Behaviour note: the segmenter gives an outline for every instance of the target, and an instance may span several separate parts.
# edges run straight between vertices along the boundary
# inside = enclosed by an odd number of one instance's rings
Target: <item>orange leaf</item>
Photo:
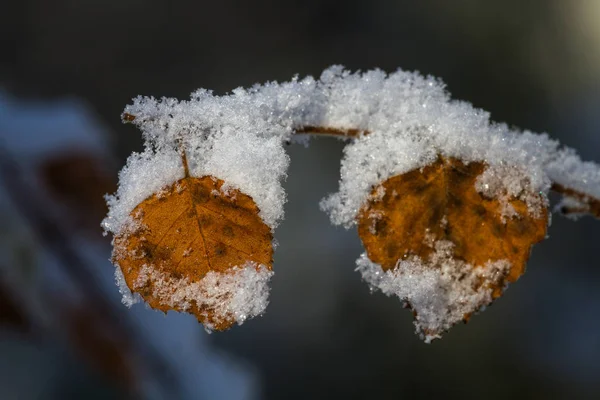
[[[491,289],[491,297],[477,305],[473,312],[500,296],[507,283],[516,281],[524,272],[531,246],[545,237],[548,219],[546,205],[539,215],[531,214],[525,201],[512,197],[507,200],[515,214],[509,217],[502,216],[502,210],[507,207],[499,199],[487,198],[476,190],[475,183],[478,177],[486,168],[486,164],[478,162],[464,163],[456,159],[440,159],[434,164],[390,178],[374,189],[358,215],[358,231],[370,260],[380,265],[383,271],[394,271],[402,260],[421,260],[430,268],[439,270],[447,260],[454,260],[473,269],[481,268],[487,264],[499,261],[510,263],[510,267],[487,275],[483,274],[465,283],[473,286],[469,290]],[[441,332],[424,324],[416,324],[426,336],[438,337]],[[446,243],[444,250],[450,254],[446,257],[439,257],[439,243]],[[405,299],[419,320],[419,311],[409,299]],[[471,312],[462,314],[462,320],[468,320]],[[450,309],[454,304],[446,304]]]
[[[209,272],[231,274],[234,268],[250,263],[255,266],[263,265],[270,270],[272,263],[272,236],[270,228],[260,218],[258,209],[251,197],[235,189],[222,190],[223,181],[209,176],[200,178],[186,177],[180,180],[164,191],[154,195],[140,203],[131,214],[139,227],[132,232],[125,232],[115,238],[115,261],[121,268],[128,286],[134,292],[141,294],[151,307],[165,312],[169,310],[186,311],[193,313],[199,321],[216,330],[226,330],[235,322],[232,314],[224,316],[209,304],[199,304],[202,293],[211,289],[200,284]],[[226,297],[232,294],[220,294]]]

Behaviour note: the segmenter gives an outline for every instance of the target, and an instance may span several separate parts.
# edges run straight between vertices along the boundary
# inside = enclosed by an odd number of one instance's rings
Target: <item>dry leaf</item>
[[[223,181],[209,176],[199,178],[187,177],[180,180],[164,191],[156,194],[139,204],[131,213],[138,227],[134,232],[125,233],[115,238],[115,260],[121,268],[129,288],[143,297],[151,307],[165,312],[172,309],[191,312],[205,325],[217,330],[227,330],[234,322],[232,318],[223,318],[206,304],[179,302],[173,299],[174,294],[165,285],[175,286],[185,283],[187,290],[200,281],[211,271],[226,274],[232,272],[232,268],[249,264],[263,265],[270,270],[272,263],[272,236],[270,228],[260,218],[258,208],[251,197],[235,189],[222,190]]]
[[[531,246],[545,237],[548,220],[546,206],[536,217],[530,214],[526,203],[516,198],[507,199],[517,214],[508,218],[502,216],[502,210],[507,206],[496,199],[486,198],[475,190],[476,179],[486,168],[485,164],[477,162],[466,164],[458,160],[440,158],[437,162],[424,168],[392,177],[373,190],[369,201],[362,209],[358,218],[358,231],[370,260],[380,265],[384,271],[393,270],[399,261],[417,257],[421,260],[431,260],[436,252],[436,243],[451,243],[447,248],[451,253],[451,259],[458,260],[475,268],[483,267],[486,263],[504,260],[510,262],[510,269],[491,280],[481,279],[476,280],[478,286],[484,285],[492,290],[491,299],[501,296],[506,283],[515,281],[523,274]],[[465,321],[470,317],[469,313],[462,316]],[[436,336],[441,332],[432,332]]]

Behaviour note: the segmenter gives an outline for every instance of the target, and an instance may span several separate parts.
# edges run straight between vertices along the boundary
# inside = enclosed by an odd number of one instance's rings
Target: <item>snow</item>
[[[262,314],[266,308],[268,301],[269,288],[268,283],[274,273],[262,265],[249,262],[242,267],[234,267],[226,273],[210,271],[199,281],[193,282],[187,278],[181,279],[174,278],[150,265],[143,265],[133,286],[134,290],[139,289],[150,283],[152,284],[152,295],[158,299],[164,305],[186,311],[194,304],[199,308],[209,310],[212,318],[218,321],[233,320],[240,325],[248,319]],[[203,322],[206,330],[210,332],[214,327],[208,322]]]
[[[225,191],[230,188],[238,189],[253,198],[260,210],[259,214],[266,224],[274,228],[283,216],[283,207],[286,196],[280,181],[285,175],[289,163],[289,159],[280,140],[275,137],[265,138],[247,131],[236,131],[228,126],[213,135],[205,142],[200,143],[188,152],[191,175],[196,176],[212,175],[225,181],[221,190]]]
[[[428,344],[433,339],[440,338],[442,333],[464,318],[492,302],[492,290],[489,285],[498,285],[510,270],[510,263],[504,260],[489,262],[482,266],[476,267],[452,257],[452,242],[440,240],[434,243],[435,251],[428,260],[421,260],[417,255],[404,260],[399,260],[395,268],[384,272],[380,265],[373,263],[364,252],[357,261],[357,269],[372,289],[378,289],[388,296],[396,296],[408,303],[416,313],[415,320],[416,330]]]
[[[185,151],[192,176],[212,175],[225,181],[225,189],[235,188],[251,196],[259,208],[261,219],[274,230],[282,218],[286,196],[280,182],[285,179],[289,160],[282,145],[295,141],[306,143],[305,138],[294,138],[294,130],[306,127],[321,127],[362,132],[346,144],[342,161],[339,190],[322,200],[321,208],[328,213],[334,224],[350,227],[356,224],[356,216],[369,197],[373,188],[390,177],[427,166],[441,157],[459,159],[466,163],[483,161],[488,167],[476,180],[476,189],[484,196],[497,199],[503,204],[502,219],[517,216],[508,199],[515,197],[525,202],[531,215],[537,218],[548,205],[547,196],[553,182],[600,199],[600,166],[595,163],[582,161],[572,149],[562,147],[547,135],[513,129],[504,124],[492,122],[488,113],[462,101],[452,100],[443,83],[435,78],[401,70],[388,74],[380,70],[352,73],[339,66],[332,66],[324,71],[319,79],[294,77],[287,83],[270,82],[247,89],[239,88],[221,97],[203,88],[192,93],[189,101],[169,98],[138,97],[125,108],[124,120],[139,126],[147,145],[144,153],[132,155],[120,175],[120,185],[116,194],[107,198],[110,210],[103,224],[105,230],[117,235],[131,223],[130,213],[141,201],[184,176],[180,153]],[[489,294],[482,289],[472,293],[467,286],[456,283],[454,270],[467,271],[468,267],[442,254],[435,260],[401,260],[396,270],[381,274],[363,255],[359,260],[359,269],[367,280],[387,293],[409,300],[421,314],[419,324],[434,332],[443,330],[469,312],[490,301]],[[472,280],[506,268],[502,260],[480,266],[472,266]],[[433,282],[441,283],[450,314],[441,313],[441,300],[433,298],[437,290]],[[190,283],[181,283],[190,297]],[[467,299],[461,307],[451,302]],[[432,262],[439,266],[429,271]]]
[[[182,150],[186,151],[193,176],[210,174],[225,180],[228,185],[250,195],[256,203],[265,222],[274,229],[282,218],[286,196],[281,186],[289,163],[282,144],[293,141],[293,129],[308,126],[351,129],[368,132],[348,144],[342,163],[340,190],[323,201],[322,208],[330,214],[333,223],[354,226],[356,213],[373,187],[389,177],[428,165],[439,155],[459,158],[465,162],[482,161],[490,166],[490,172],[480,179],[479,188],[483,188],[488,177],[495,183],[496,193],[515,194],[549,192],[551,180],[600,198],[600,169],[596,163],[583,163],[572,149],[562,148],[545,134],[518,131],[491,121],[488,113],[462,101],[452,100],[443,83],[437,79],[399,70],[389,75],[380,70],[352,73],[336,65],[324,71],[319,79],[294,77],[290,82],[271,82],[248,89],[238,88],[223,97],[203,89],[193,92],[188,102],[170,98],[137,97],[124,111],[135,116],[134,123],[141,129],[146,141],[146,152],[132,157],[122,175],[119,192],[109,199],[111,212],[104,226],[107,231],[118,232],[139,200],[154,193],[158,186],[166,187],[183,174],[177,170],[177,154]],[[539,200],[523,196],[533,214],[540,211]],[[507,165],[523,173],[507,174]]]
[[[348,228],[356,224],[356,216],[359,210],[366,201],[373,187],[377,184],[395,175],[407,172],[420,164],[426,165],[437,160],[437,152],[425,142],[410,140],[390,132],[381,132],[360,137],[345,147],[341,168],[340,188],[338,192],[329,196],[321,202],[321,208],[329,213],[332,223],[345,226]]]
[[[126,165],[119,174],[119,186],[116,194],[106,197],[109,209],[108,215],[102,223],[103,229],[116,235],[129,227],[134,221],[129,215],[137,205],[147,198],[184,177],[184,170],[179,153],[173,149],[166,149],[160,152],[156,153],[147,148],[143,153],[134,153],[129,157]]]
[[[574,149],[568,148],[563,148],[558,153],[546,167],[546,171],[553,182],[563,186],[580,192],[591,197],[598,199],[600,198],[600,166],[594,162],[583,162]]]
[[[501,203],[501,218],[504,222],[508,218],[518,217],[517,212],[510,203],[511,198],[517,198],[524,202],[528,207],[528,211],[533,217],[538,218],[543,214],[543,210],[548,206],[547,198],[539,196],[535,189],[531,184],[528,178],[527,172],[521,168],[510,165],[495,165],[487,168],[477,179],[475,183],[475,189],[485,197],[496,199]]]
[[[79,273],[90,277],[107,302],[106,309],[120,319],[119,327],[111,326],[104,317],[93,329],[101,330],[100,334],[125,333],[127,337],[118,337],[122,342],[131,344],[125,356],[134,375],[130,377],[138,390],[136,397],[153,399],[174,397],[182,399],[215,398],[257,399],[260,392],[258,376],[245,362],[215,350],[195,319],[171,314],[167,324],[162,313],[148,313],[144,306],[123,312],[112,274],[121,272],[119,268],[112,272],[108,259],[106,244],[70,228],[67,246],[73,248],[83,261]],[[34,398],[56,392],[62,378],[73,371],[73,363],[69,360],[65,363],[64,346],[55,347],[57,342],[71,347],[70,324],[64,322],[70,308],[98,312],[87,307],[90,293],[70,275],[54,252],[39,242],[36,231],[9,194],[9,187],[0,179],[0,213],[2,220],[0,247],[0,271],[2,275],[3,291],[17,302],[24,316],[33,323],[37,332],[43,332],[54,339],[25,346],[26,337],[10,333],[2,335],[3,370],[2,391],[2,398]],[[55,208],[61,205],[38,184],[37,176],[39,163],[66,151],[85,152],[112,166],[110,147],[106,141],[108,130],[84,99],[60,98],[51,101],[15,98],[0,87],[0,145],[14,157],[25,183],[37,202],[44,205],[43,211],[61,228],[63,222],[68,222],[70,216]],[[14,373],[21,366],[26,367],[23,374]],[[30,396],[23,397],[24,391],[27,387]],[[27,379],[22,382],[17,379],[20,375]],[[168,375],[178,377],[169,381]]]
[[[130,307],[134,304],[138,303],[142,300],[141,296],[137,293],[132,293],[127,284],[124,276],[120,268],[116,267],[115,270],[115,282],[117,286],[122,297],[122,302],[126,307]]]

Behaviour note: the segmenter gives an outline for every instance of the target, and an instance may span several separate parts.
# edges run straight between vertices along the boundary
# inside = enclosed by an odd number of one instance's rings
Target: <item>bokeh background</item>
[[[224,333],[207,335],[192,316],[170,313],[166,316],[138,304],[129,310],[121,305],[110,261],[110,237],[102,237],[99,224],[106,210],[101,195],[115,190],[118,171],[130,153],[141,149],[140,135],[133,127],[121,125],[119,116],[125,104],[138,94],[186,98],[192,90],[203,87],[221,93],[267,80],[289,80],[294,74],[318,76],[330,64],[342,64],[351,69],[416,70],[442,78],[455,98],[463,99],[491,112],[493,119],[551,135],[578,150],[584,159],[600,161],[600,0],[407,1],[297,0],[284,2],[116,0],[25,0],[3,2],[0,14],[0,399],[96,399],[129,398],[172,399],[406,399],[442,396],[449,398],[600,399],[600,222],[587,217],[574,222],[555,215],[546,241],[535,246],[526,273],[498,302],[467,324],[454,327],[443,339],[427,346],[414,335],[410,313],[395,299],[371,293],[354,270],[354,261],[362,249],[356,232],[332,227],[317,202],[337,187],[343,143],[332,139],[312,139],[310,147],[290,145],[291,165],[285,187],[289,195],[284,222],[278,229],[271,299],[266,315]]]

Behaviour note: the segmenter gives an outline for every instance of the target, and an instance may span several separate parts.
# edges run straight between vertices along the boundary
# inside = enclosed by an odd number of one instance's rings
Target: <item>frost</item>
[[[481,180],[480,192],[493,196],[509,196],[515,193],[547,193],[552,181],[600,198],[600,169],[596,163],[583,163],[572,149],[562,148],[545,134],[518,131],[490,121],[489,114],[465,102],[452,100],[441,81],[412,72],[397,71],[389,75],[378,69],[361,73],[351,73],[340,66],[332,66],[324,71],[319,79],[294,77],[290,82],[270,82],[247,89],[239,88],[224,96],[216,96],[206,90],[197,90],[187,102],[169,98],[138,97],[124,112],[135,117],[133,122],[141,129],[146,142],[146,151],[131,157],[121,175],[118,193],[108,199],[110,211],[103,225],[106,231],[117,233],[126,221],[127,214],[142,200],[184,176],[178,153],[185,149],[193,176],[212,175],[251,196],[259,208],[261,217],[273,229],[281,219],[286,198],[281,185],[289,163],[282,144],[305,139],[292,136],[296,128],[319,127],[366,132],[346,146],[342,165],[339,191],[323,200],[322,208],[328,212],[334,224],[355,225],[355,216],[373,187],[389,177],[431,164],[439,156],[460,158],[463,162],[480,161],[490,165],[489,173]],[[524,198],[533,214],[539,211],[540,206],[533,197]],[[488,176],[495,188],[492,192],[484,188]],[[517,178],[507,166],[523,173]],[[504,216],[510,217],[511,211],[507,205]]]
[[[135,304],[141,301],[141,296],[136,293],[132,293],[127,285],[123,274],[120,268],[116,266],[115,271],[115,281],[119,290],[119,291],[122,296],[122,302],[125,306],[130,307]]]
[[[210,271],[199,282],[191,282],[188,278],[177,279],[162,272],[149,265],[144,265],[134,284],[134,288],[141,288],[150,283],[152,284],[152,295],[158,299],[161,304],[186,311],[193,305],[210,313],[215,320],[228,320],[232,319],[240,325],[248,319],[262,314],[268,303],[269,288],[268,283],[273,273],[264,266],[249,262],[242,267],[233,267],[228,273],[222,273]],[[213,328],[209,323],[205,321],[205,327],[209,332]]]
[[[129,158],[127,164],[119,174],[119,187],[116,194],[112,196],[107,196],[109,211],[107,216],[102,223],[104,230],[117,234],[133,222],[129,215],[137,205],[147,198],[170,185],[184,176],[184,172],[179,154],[173,149],[156,153],[147,148],[143,153],[134,153]]]
[[[546,208],[548,203],[546,198],[538,196],[528,177],[526,171],[513,166],[499,165],[488,167],[476,180],[475,187],[484,197],[498,199],[501,205],[501,216],[503,219],[517,216],[517,212],[509,202],[511,198],[516,198],[523,201],[527,205],[529,213],[536,218],[540,217],[544,208]]]
[[[467,103],[450,100],[438,82],[430,81],[430,85],[424,84],[425,78],[410,74],[413,83],[398,78],[405,73],[388,77],[386,86],[396,87],[396,91],[391,90],[386,94],[396,99],[383,99],[378,112],[372,115],[373,123],[363,127],[372,133],[358,138],[346,147],[342,161],[339,191],[323,200],[320,207],[330,215],[332,223],[349,227],[355,224],[357,212],[367,199],[373,187],[393,176],[426,166],[437,160],[439,156],[457,158],[465,162],[480,161],[489,165],[487,174],[481,178],[479,190],[495,197],[506,197],[515,194],[527,203],[532,214],[538,216],[542,205],[539,199],[526,193],[547,194],[550,187],[550,179],[545,170],[549,162],[555,158],[558,144],[546,136],[510,130],[506,126],[490,123],[488,114],[474,108]],[[486,183],[495,185],[493,191],[484,189]],[[507,217],[512,213],[508,206],[505,210]]]
[[[371,262],[364,252],[357,261],[357,270],[361,273],[364,280],[374,289],[378,289],[388,296],[398,296],[402,301],[406,301],[416,313],[415,319],[416,331],[429,343],[432,339],[440,338],[442,333],[461,320],[492,302],[492,290],[489,285],[496,285],[504,279],[510,270],[510,263],[502,260],[488,263],[482,266],[473,266],[452,257],[452,242],[439,240],[435,244],[435,251],[426,262],[415,256],[404,260],[399,260],[395,268],[384,272],[380,265]]]
[[[216,132],[207,139],[196,143],[188,152],[188,158],[190,162],[190,169],[193,176],[210,175],[226,181],[221,190],[225,192],[231,188],[238,189],[252,198],[260,209],[260,215],[267,225],[275,228],[277,221],[283,217],[283,205],[285,201],[285,194],[280,182],[285,175],[289,162],[280,139],[276,137],[266,138],[248,131],[236,131],[231,128],[223,128],[221,132]]]
[[[419,166],[426,165],[437,159],[437,151],[424,142],[414,141],[390,132],[381,132],[381,133],[363,136],[346,146],[344,150],[344,157],[342,161],[340,187],[339,191],[320,202],[322,209],[328,212],[333,223],[338,225],[342,224],[349,227],[356,223],[355,218],[360,208],[366,201],[373,186],[395,175],[407,172]]]
[[[559,151],[546,167],[547,172],[552,181],[565,187],[579,191],[588,195],[591,197],[600,198],[600,165],[593,162],[583,162],[573,149],[566,148]]]

